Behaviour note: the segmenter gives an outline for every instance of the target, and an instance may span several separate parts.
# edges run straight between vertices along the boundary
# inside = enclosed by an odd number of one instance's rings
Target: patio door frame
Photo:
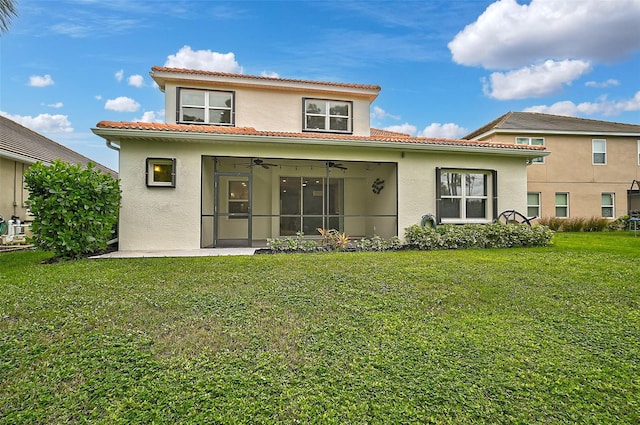
[[[252,201],[253,197],[252,184],[252,172],[215,172],[214,174],[214,247],[220,247],[220,240],[219,236],[220,222],[220,217],[227,217],[239,219],[246,219],[247,223],[247,230],[246,247],[252,247]],[[248,186],[248,209],[247,213],[236,213],[228,212],[222,213],[220,207],[221,200],[225,202],[229,199],[221,199],[220,192],[220,177],[235,177],[241,179],[246,179]],[[222,241],[228,241],[233,239],[226,238]],[[237,241],[241,241],[245,238],[238,238]],[[226,182],[229,179],[222,179]]]

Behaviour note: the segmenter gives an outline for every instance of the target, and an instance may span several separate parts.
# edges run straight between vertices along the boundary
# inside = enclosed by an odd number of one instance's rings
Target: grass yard
[[[558,233],[548,248],[420,252],[301,254],[198,258],[86,260],[46,265],[40,263],[51,254],[35,252],[0,254],[0,424],[166,424],[305,423],[328,424],[513,424],[636,424],[640,423],[640,237],[622,233]]]

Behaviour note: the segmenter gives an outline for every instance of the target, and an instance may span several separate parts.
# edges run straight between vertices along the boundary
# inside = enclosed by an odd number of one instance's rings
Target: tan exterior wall
[[[344,173],[345,186],[345,206],[358,214],[373,196],[378,209],[369,214],[394,214],[396,209],[396,189],[398,222],[389,228],[389,221],[378,225],[374,220],[363,224],[345,223],[347,233],[371,233],[374,225],[376,234],[388,238],[398,232],[402,236],[406,227],[419,223],[425,213],[435,213],[435,167],[469,169],[496,170],[498,178],[498,210],[513,209],[526,210],[526,166],[523,158],[480,155],[373,149],[362,147],[343,147],[315,145],[271,145],[231,142],[227,143],[147,142],[121,140],[120,175],[123,198],[120,214],[120,250],[196,249],[200,247],[202,202],[210,203],[211,199],[202,200],[202,170],[211,176],[211,165],[203,165],[202,156],[213,156],[278,158],[397,163],[397,182],[394,167],[383,166],[378,170],[368,170],[352,167]],[[176,158],[176,188],[145,187],[145,162],[148,157]],[[257,167],[254,177],[254,192],[270,185],[272,199],[261,199],[258,208],[265,208],[277,215],[279,207],[278,190],[279,178],[294,171],[280,168],[268,172]],[[369,186],[376,177],[385,180],[385,189],[378,195],[373,195],[370,189],[365,193],[359,192],[364,178]],[[277,237],[277,224],[264,221],[254,231],[256,237]],[[205,185],[210,185],[210,178],[205,178]]]
[[[175,125],[178,107],[177,98],[177,87],[184,87],[214,90],[230,90],[235,92],[235,127],[252,127],[260,131],[273,131],[298,133],[302,131],[303,125],[303,97],[337,100],[353,101],[353,134],[359,136],[370,136],[370,104],[367,98],[354,99],[353,95],[347,96],[338,96],[334,93],[292,91],[277,91],[251,87],[239,87],[219,85],[214,87],[210,85],[193,83],[178,86],[173,83],[167,83],[165,87],[165,101],[166,123]]]
[[[23,187],[23,178],[24,172],[28,169],[29,164],[2,157],[0,157],[0,213],[7,222],[12,215],[16,215],[22,220],[28,220],[25,203],[28,197],[28,193]]]
[[[541,217],[555,217],[555,193],[569,193],[569,217],[598,217],[602,215],[601,194],[606,193],[615,193],[615,205],[614,218],[627,214],[627,192],[633,180],[640,180],[640,165],[638,165],[638,137],[622,137],[579,135],[507,134],[491,135],[491,141],[506,143],[515,143],[515,137],[544,137],[546,149],[552,153],[544,159],[544,163],[533,163],[528,168],[528,192],[541,192]],[[592,161],[592,139],[606,139],[606,165],[594,165]]]

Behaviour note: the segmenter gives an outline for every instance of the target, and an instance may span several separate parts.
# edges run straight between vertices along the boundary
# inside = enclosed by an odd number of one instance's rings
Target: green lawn
[[[203,258],[86,260],[54,264],[40,264],[51,254],[32,252],[0,254],[0,424],[49,424],[68,423],[123,424],[306,423],[329,424],[521,423],[640,424],[640,236],[622,233],[557,233],[552,247],[524,249],[370,253],[293,254]]]

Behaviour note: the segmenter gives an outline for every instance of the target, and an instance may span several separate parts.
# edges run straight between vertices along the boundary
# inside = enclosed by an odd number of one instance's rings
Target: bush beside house
[[[101,172],[90,162],[85,169],[79,165],[71,165],[56,159],[49,167],[40,162],[34,164],[25,175],[25,182],[30,192],[28,204],[34,217],[32,225],[33,238],[32,242],[39,248],[55,252],[55,258],[66,259],[80,258],[106,249],[109,240],[113,238],[117,221],[121,195],[118,181],[110,175]]]

